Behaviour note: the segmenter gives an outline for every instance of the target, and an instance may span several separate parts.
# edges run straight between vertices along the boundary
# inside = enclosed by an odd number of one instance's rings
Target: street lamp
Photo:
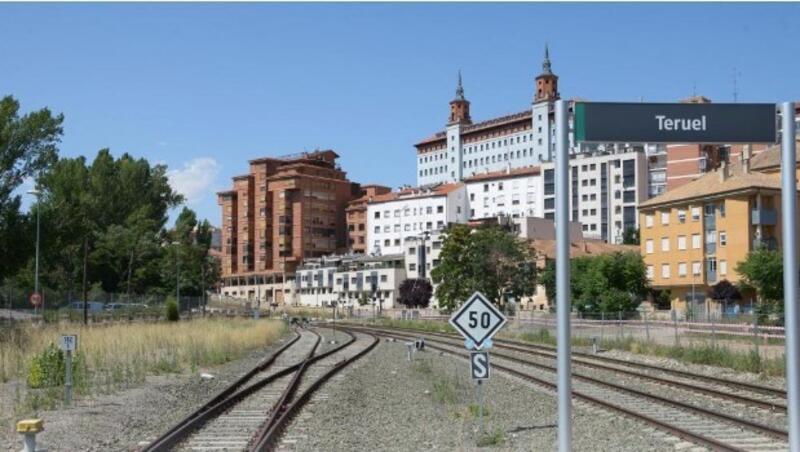
[[[337,301],[332,299],[331,304],[331,305],[333,309],[333,340],[330,342],[333,344],[337,343],[336,338],[336,319]]]
[[[38,189],[31,189],[27,193],[35,196],[37,201],[36,202],[37,220],[36,235],[35,258],[35,287],[34,292],[39,295],[39,265],[40,243],[40,198],[42,191]],[[43,301],[42,297],[42,314],[44,308]]]

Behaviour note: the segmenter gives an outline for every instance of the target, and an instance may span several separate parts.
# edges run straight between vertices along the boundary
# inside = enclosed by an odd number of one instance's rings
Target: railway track
[[[711,392],[682,387],[683,397],[666,396],[645,384],[631,384],[613,376],[614,366],[605,366],[601,371],[597,365],[586,364],[586,368],[592,371],[588,374],[573,373],[573,395],[575,399],[640,420],[669,433],[713,450],[740,451],[772,451],[788,449],[788,439],[786,431],[780,428],[710,407],[702,400],[698,403],[690,403],[691,395],[722,399],[739,407],[732,410],[740,413],[742,408],[757,408],[761,415],[775,408],[767,408],[762,404],[750,402],[752,398],[737,394],[731,398],[726,398],[722,392]],[[492,364],[495,369],[549,390],[555,390],[555,367],[542,362],[542,354],[531,360],[525,343],[510,343],[495,341],[492,356]],[[461,342],[452,335],[424,333],[416,331],[381,328],[359,329],[363,331],[371,331],[381,335],[406,340],[424,335],[429,348],[467,359],[468,355]],[[669,387],[674,390],[675,386],[666,382],[656,383],[652,374],[638,380],[645,380]],[[618,375],[630,376],[631,370],[624,369]],[[555,358],[554,354],[546,354],[551,361]],[[582,364],[576,361],[576,368]]]
[[[365,333],[339,332],[348,338],[342,343],[335,346],[324,343],[319,333],[309,329],[301,329],[293,339],[202,407],[183,420],[147,447],[144,451],[195,450],[269,450],[284,427],[317,387],[333,375],[372,349],[377,342],[377,338]]]

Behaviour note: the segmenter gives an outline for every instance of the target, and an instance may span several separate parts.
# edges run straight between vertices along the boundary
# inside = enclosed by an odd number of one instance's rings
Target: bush
[[[166,316],[167,320],[171,322],[175,322],[179,321],[180,316],[179,315],[179,311],[177,302],[173,298],[169,298],[166,303],[165,307],[166,311]]]
[[[56,387],[64,384],[65,372],[65,366],[63,352],[53,343],[49,343],[40,354],[34,356],[31,361],[28,371],[27,381],[29,387],[34,388]]]

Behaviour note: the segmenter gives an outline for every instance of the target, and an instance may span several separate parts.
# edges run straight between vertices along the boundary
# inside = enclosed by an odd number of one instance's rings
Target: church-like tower
[[[560,96],[558,92],[558,77],[552,72],[548,46],[549,45],[545,44],[545,51],[544,60],[542,66],[542,71],[536,78],[536,90],[534,100],[534,102],[551,101],[558,100]]]
[[[464,97],[464,92],[462,83],[461,73],[459,69],[458,76],[458,81],[456,91],[456,96],[450,103],[450,114],[448,124],[470,124],[472,123],[469,110],[470,106],[470,102]]]

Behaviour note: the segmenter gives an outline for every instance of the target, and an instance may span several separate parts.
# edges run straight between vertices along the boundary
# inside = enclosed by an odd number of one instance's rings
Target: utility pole
[[[40,245],[40,209],[41,211],[40,197],[42,193],[40,189],[31,189],[27,193],[36,196],[36,213],[37,211],[36,219],[36,234],[35,257],[35,287],[34,292],[39,294],[39,267]],[[44,319],[44,298],[41,296],[41,312]]]

